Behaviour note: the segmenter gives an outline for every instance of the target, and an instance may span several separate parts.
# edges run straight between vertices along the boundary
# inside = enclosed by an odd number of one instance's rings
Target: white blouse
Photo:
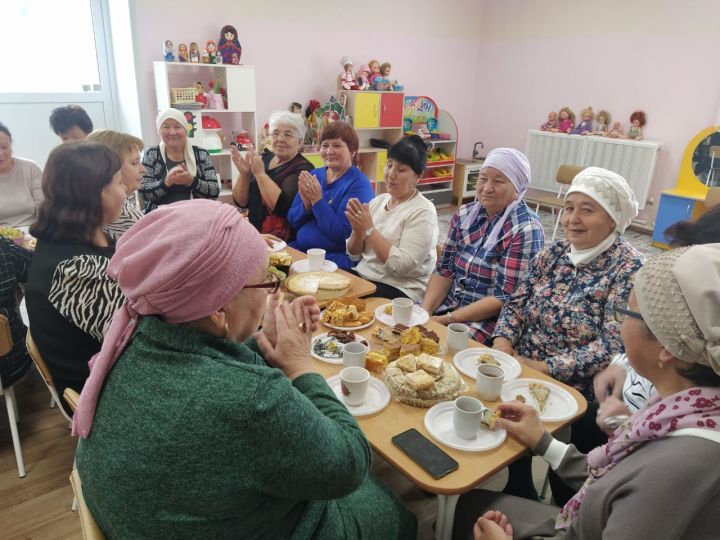
[[[366,245],[361,256],[355,256],[347,252],[352,261],[360,261],[355,269],[365,279],[384,283],[400,289],[416,302],[421,301],[427,286],[428,281],[436,265],[436,246],[439,234],[437,213],[433,204],[419,193],[391,210],[384,209],[392,197],[385,193],[374,198],[369,204],[369,208],[375,229],[392,244],[387,260],[383,264],[374,252]]]

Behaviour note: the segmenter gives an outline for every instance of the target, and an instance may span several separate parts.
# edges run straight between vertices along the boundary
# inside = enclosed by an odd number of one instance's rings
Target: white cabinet
[[[172,106],[172,90],[179,88],[192,88],[196,82],[201,82],[206,90],[210,81],[219,81],[220,87],[225,88],[227,99],[227,109],[214,108],[196,109],[192,106],[185,108],[180,105],[174,105],[180,110],[192,114],[196,128],[194,136],[189,139],[197,146],[204,147],[206,138],[211,134],[202,129],[202,116],[211,116],[221,123],[222,128],[220,132],[224,137],[221,150],[210,153],[221,183],[221,195],[230,195],[232,183],[236,180],[238,173],[231,159],[229,145],[232,140],[232,132],[249,131],[251,140],[257,146],[255,67],[224,64],[205,64],[155,61],[153,65],[157,107],[159,111]]]
[[[458,206],[463,205],[463,199],[474,198],[476,194],[477,183],[483,165],[484,159],[481,161],[474,161],[458,159],[455,166],[455,170],[453,186],[453,194]]]

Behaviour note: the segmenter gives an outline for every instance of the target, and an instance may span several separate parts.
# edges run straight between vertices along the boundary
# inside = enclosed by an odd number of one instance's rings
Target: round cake
[[[402,358],[396,361],[389,363],[384,372],[384,381],[392,396],[399,401],[414,406],[428,408],[440,402],[454,399],[465,389],[463,380],[453,366],[446,362],[442,362],[437,374],[433,375],[421,370],[417,370],[413,372],[408,372],[399,367],[398,362],[402,362]],[[434,380],[432,385],[427,388],[416,389],[411,382],[411,378],[421,371],[426,374]]]
[[[305,295],[310,295],[314,296],[321,301],[341,297],[348,291],[352,284],[350,278],[336,272],[305,272],[290,276],[285,282],[288,292],[298,296]]]

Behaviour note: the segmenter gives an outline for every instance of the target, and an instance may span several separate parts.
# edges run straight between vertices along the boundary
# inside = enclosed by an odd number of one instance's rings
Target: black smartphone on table
[[[439,479],[458,469],[459,465],[454,459],[423,435],[416,428],[412,428],[406,431],[392,437],[391,441],[416,463],[435,479]]]

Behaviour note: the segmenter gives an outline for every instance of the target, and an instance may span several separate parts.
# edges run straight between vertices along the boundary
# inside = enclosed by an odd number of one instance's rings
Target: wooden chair
[[[720,204],[720,187],[711,187],[708,191],[704,203],[708,209],[712,207],[716,206]]]
[[[80,518],[83,540],[104,540],[105,536],[94,519],[87,505],[82,492],[82,484],[77,469],[74,467],[70,476],[70,480],[77,503],[78,514]]]
[[[557,215],[554,226],[551,241],[555,240],[556,235],[564,205],[565,194],[576,175],[586,168],[582,166],[563,164],[558,169],[556,176],[556,182],[560,185],[558,191],[557,196],[553,197],[540,197],[534,200],[537,204],[535,212],[538,213],[540,206],[545,206],[550,207],[553,212],[557,208]]]
[[[8,417],[18,470],[19,477],[25,477],[26,474],[20,441],[17,425],[19,418],[13,384],[4,389],[0,378],[0,395],[4,395],[7,409]],[[0,357],[6,355],[12,350],[13,342],[9,320],[6,316],[0,314]]]
[[[52,399],[51,407],[53,403],[54,403],[69,423],[71,426],[72,420],[68,415],[63,408],[51,374],[38,349],[32,337],[30,329],[28,329],[26,340],[26,344],[28,352],[51,395]]]

